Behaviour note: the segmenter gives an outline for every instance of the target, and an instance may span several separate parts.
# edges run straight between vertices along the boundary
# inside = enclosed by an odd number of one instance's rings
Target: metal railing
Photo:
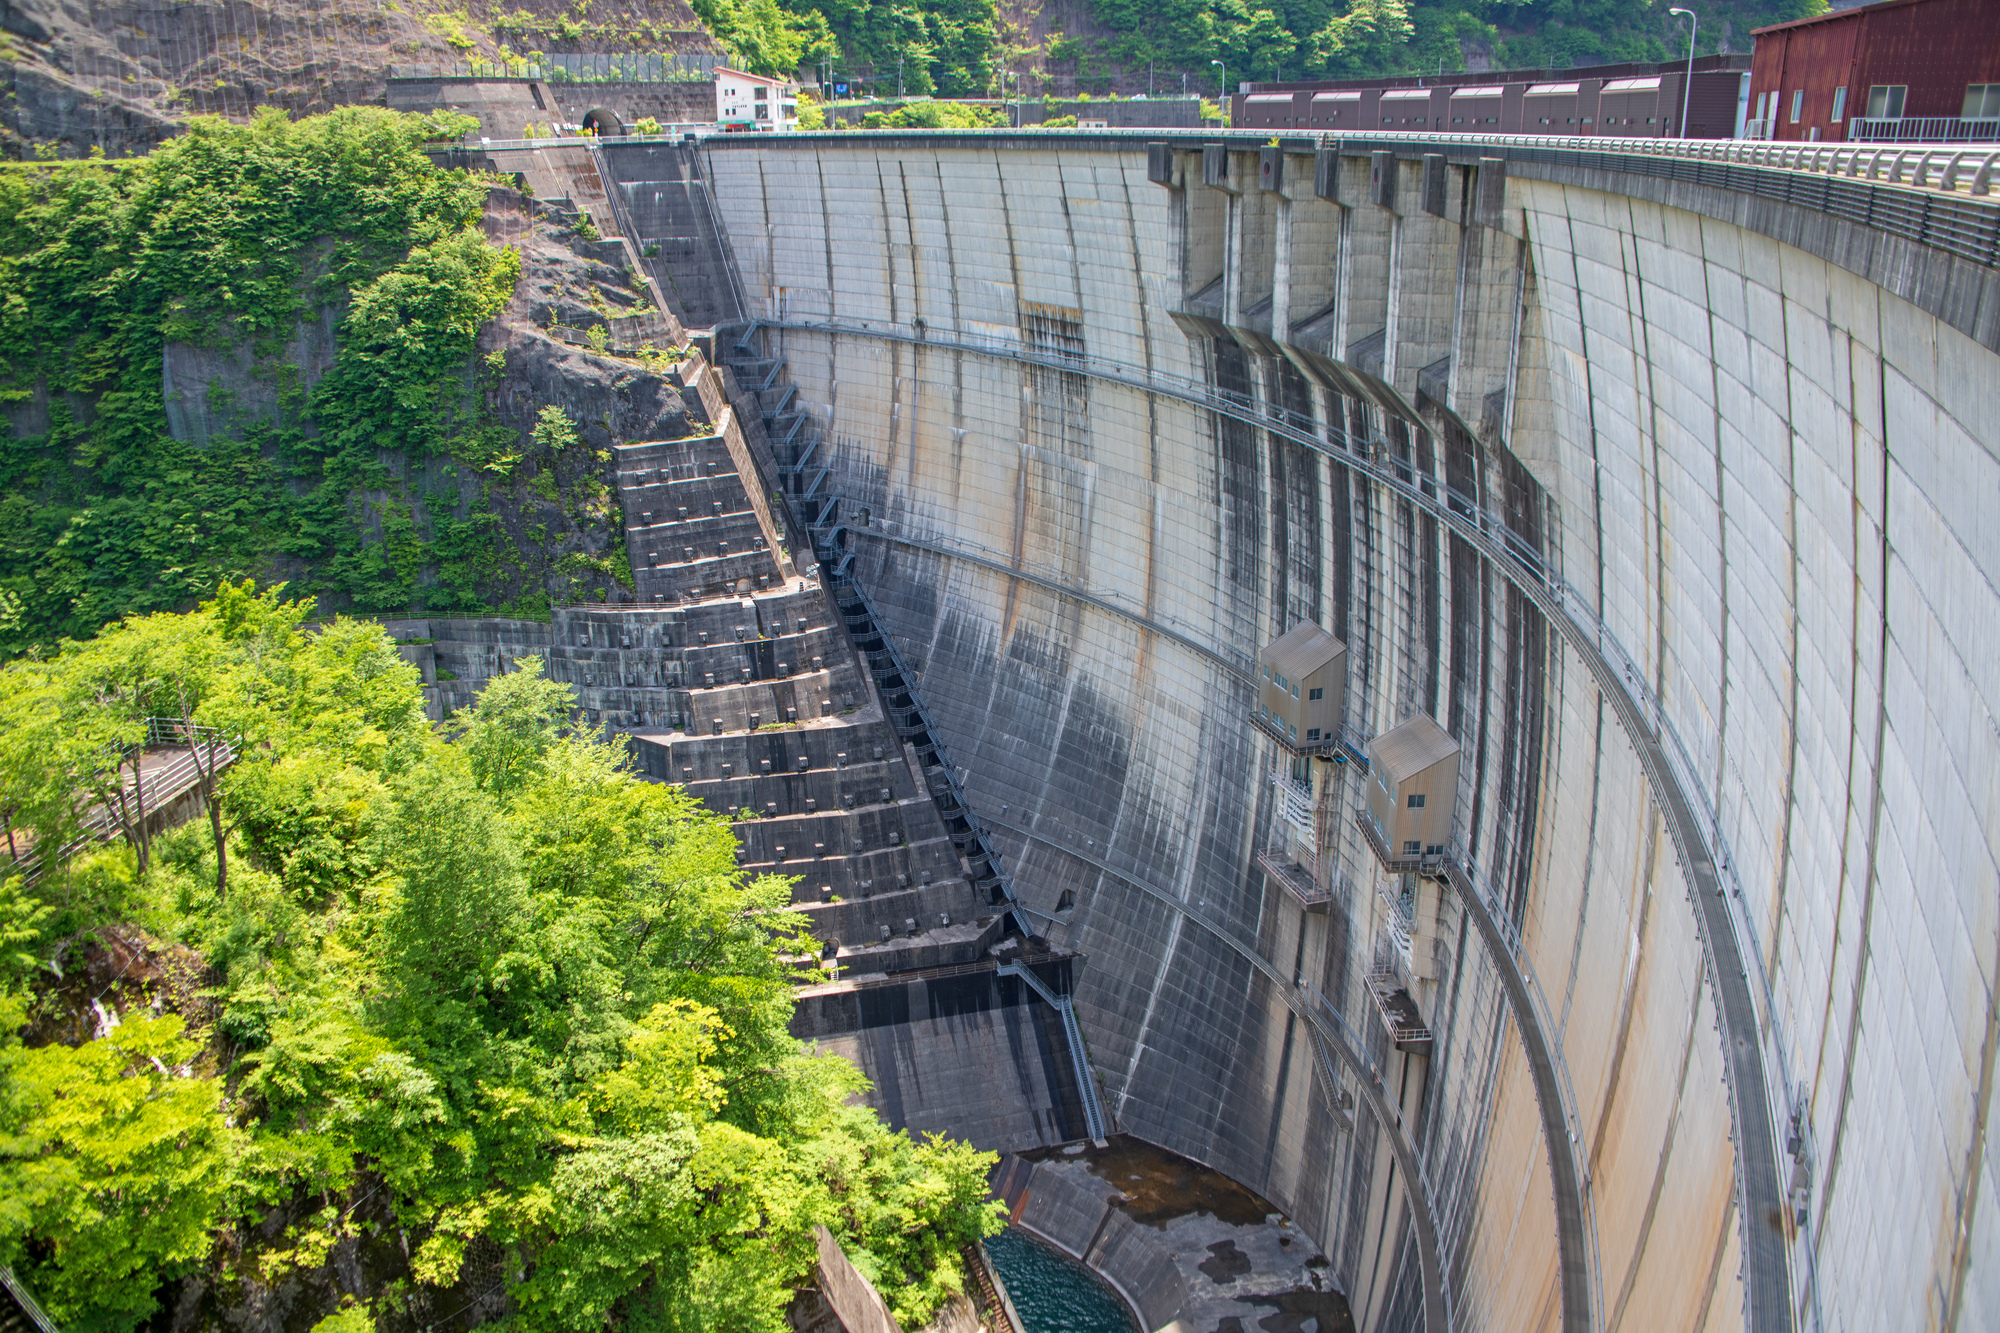
[[[1406,966],[1412,965],[1415,906],[1410,896],[1402,889],[1400,878],[1393,880],[1380,876],[1371,876],[1378,897],[1387,908],[1386,928],[1396,953]]]
[[[1279,813],[1282,819],[1302,834],[1310,836],[1316,832],[1315,800],[1309,783],[1301,784],[1280,765],[1273,768],[1271,779],[1278,798]]]
[[[1428,1054],[1435,1035],[1428,1026],[1412,1017],[1416,1012],[1400,979],[1392,972],[1378,970],[1369,972],[1364,979],[1364,984],[1392,1043],[1401,1049]],[[1404,998],[1400,1005],[1394,997],[1400,991]]]
[[[1102,1143],[1108,1138],[1107,1124],[1097,1096],[1094,1078],[1087,1056],[1083,1037],[1075,1016],[1070,996],[1055,992],[1024,962],[1011,961],[1000,964],[998,975],[1019,977],[1045,1002],[1052,1006],[1060,1016],[1068,1046],[1089,1135],[1093,1142]]]
[[[0,1265],[0,1288],[6,1292],[35,1333],[59,1333],[58,1327],[48,1316],[24,1284],[20,1281],[10,1265]]]
[[[1888,145],[1721,140],[1621,139],[1607,137],[1483,135],[1414,132],[1378,135],[1276,137],[1290,151],[1439,153],[1462,164],[1491,156],[1522,165],[1619,172],[1721,189],[1796,205],[1939,249],[1989,267],[2000,267],[2000,204],[1988,203],[2000,165],[2000,150],[1947,144]],[[1218,143],[1248,151],[1272,142],[1266,131],[1058,130],[1065,144],[1132,151],[1142,144],[1164,143],[1187,150]],[[830,131],[843,139],[896,143],[983,140],[1026,147],[1047,144],[1049,131],[982,130]],[[778,148],[786,141],[809,148],[820,134],[758,136],[758,146]],[[728,139],[706,139],[711,149],[730,146]]]
[[[1309,910],[1322,910],[1332,901],[1332,891],[1320,884],[1318,877],[1319,865],[1317,856],[1309,863],[1293,862],[1289,848],[1279,846],[1257,851],[1252,859],[1266,875],[1275,879]]]
[[[1468,159],[1473,152],[1527,162],[1575,160],[1575,165],[1656,175],[1681,176],[1668,168],[1749,167],[1825,177],[1852,177],[1873,181],[1894,156],[1875,159],[1873,145],[1845,142],[1814,143],[1737,140],[1626,139],[1608,136],[1561,136],[1478,134],[1414,131],[1379,134],[1276,136],[1281,145],[1296,153],[1321,148],[1356,154],[1405,146]],[[1082,131],[957,130],[835,131],[756,136],[734,135],[710,139],[710,147],[807,146],[829,136],[847,140],[972,139],[1012,139],[1044,144],[1052,134],[1074,141],[1130,145],[1165,142],[1187,149],[1220,142],[1246,152],[1271,142],[1269,130],[1107,129]],[[1969,150],[1976,162],[1948,176],[1950,158],[1965,150],[1960,144],[1899,144],[1899,148],[1929,149],[1926,167],[1905,180],[1896,172],[1887,181],[1918,189],[1989,194],[1995,166],[1984,150]],[[1783,197],[1783,189],[1758,188],[1748,179],[1707,178],[1694,171],[1686,179]]]
[[[121,764],[136,752],[168,746],[188,746],[188,751],[133,782],[118,775],[117,789],[108,803],[95,804],[75,823],[76,833],[48,858],[38,846],[13,859],[12,869],[29,881],[86,847],[115,839],[130,825],[150,819],[235,762],[236,752],[215,727],[187,726],[177,719],[152,717],[145,720],[145,740],[139,744],[120,747],[117,753]]]
[[[868,619],[868,628],[850,631],[857,642],[857,649],[866,660],[881,656],[902,682],[901,691],[911,698],[910,710],[923,719],[923,728],[935,761],[925,766],[938,768],[944,783],[944,793],[958,808],[955,817],[967,825],[966,842],[988,861],[1010,911],[1057,924],[1056,917],[1025,905],[1017,894],[996,841],[983,829],[958,774],[958,768],[936,727],[931,722],[913,673],[909,670],[864,589],[849,576],[835,576],[836,604],[841,600],[841,593],[851,593]],[[881,641],[881,649],[859,650],[858,641],[871,635]],[[889,706],[872,659],[868,664],[886,710]],[[934,800],[941,793],[931,790]]]
[[[2000,142],[2000,119],[1965,119],[1957,117],[1924,117],[1876,118],[1854,117],[1847,124],[1847,139],[1851,141],[1923,143]]]
[[[515,79],[544,81],[553,84],[625,83],[699,83],[711,81],[719,58],[704,53],[642,53],[583,55],[542,54],[538,59],[511,58],[420,64],[389,63],[384,72],[391,79],[436,79],[465,78],[491,80]]]

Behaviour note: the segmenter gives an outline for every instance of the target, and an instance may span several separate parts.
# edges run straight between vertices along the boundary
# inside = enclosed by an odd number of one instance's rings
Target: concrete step
[[[976,962],[1002,935],[1003,917],[997,915],[948,926],[927,926],[918,921],[916,933],[893,934],[888,941],[852,944],[842,940],[835,958],[843,975],[854,976]]]
[[[909,939],[912,921],[921,929],[947,928],[955,924],[977,924],[981,919],[995,914],[962,879],[949,882],[892,891],[863,898],[846,898],[831,902],[800,903],[799,910],[810,919],[812,935],[823,941],[835,941],[857,950],[862,946],[883,947],[882,931],[886,926],[892,943]]]

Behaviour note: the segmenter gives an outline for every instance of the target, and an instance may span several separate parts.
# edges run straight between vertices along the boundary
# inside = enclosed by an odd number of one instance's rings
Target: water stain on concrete
[[[1257,1327],[1268,1333],[1312,1333],[1307,1321],[1316,1321],[1317,1333],[1354,1333],[1355,1325],[1346,1300],[1334,1291],[1295,1290],[1267,1295],[1247,1295],[1241,1298],[1247,1305],[1275,1307],[1274,1313],[1257,1320]]]
[[[1232,1226],[1258,1226],[1281,1210],[1224,1174],[1126,1134],[1111,1138],[1106,1149],[1087,1148],[1081,1157],[1093,1175],[1115,1187],[1122,1197],[1116,1203],[1134,1221],[1163,1230],[1174,1219],[1203,1211]],[[1029,1160],[1049,1160],[1059,1155],[1049,1149],[1022,1154]]]
[[[1107,1260],[1114,1280],[1139,1301],[1164,1298],[1178,1303],[1177,1313],[1162,1320],[1194,1333],[1353,1333],[1354,1323],[1345,1298],[1328,1282],[1330,1261],[1270,1202],[1219,1172],[1133,1137],[1116,1136],[1102,1149],[1073,1145],[1018,1154],[1031,1163],[1035,1184],[1016,1178],[1031,1192],[1069,1182],[1061,1197],[1094,1201],[1087,1218],[1070,1220],[1091,1236],[1070,1246],[1090,1251],[1092,1265]],[[1154,1236],[1157,1249],[1169,1268],[1142,1265],[1127,1242],[1099,1253],[1099,1237],[1118,1234]],[[1044,1220],[1062,1220],[1059,1207]]]
[[[1232,1284],[1239,1277],[1252,1271],[1253,1265],[1250,1259],[1238,1250],[1233,1240],[1224,1240],[1206,1246],[1211,1256],[1197,1266],[1209,1279],[1219,1285]]]

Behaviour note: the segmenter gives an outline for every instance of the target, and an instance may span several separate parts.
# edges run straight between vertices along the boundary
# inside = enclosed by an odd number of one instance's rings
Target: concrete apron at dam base
[[[1113,1287],[1147,1333],[1249,1333],[1351,1333],[1355,1325],[1346,1299],[1328,1280],[1329,1259],[1279,1209],[1226,1175],[1128,1135],[1116,1135],[1103,1147],[1078,1145],[1006,1155],[994,1173],[994,1190],[1007,1204],[1011,1221],[1084,1263]]]

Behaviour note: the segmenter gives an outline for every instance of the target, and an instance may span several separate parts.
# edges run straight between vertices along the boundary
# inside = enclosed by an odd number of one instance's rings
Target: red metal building
[[[1653,64],[1626,64],[1554,70],[1508,71],[1320,82],[1246,83],[1232,99],[1232,125],[1284,134],[1376,134],[1424,131],[1433,132],[1678,137],[1682,126],[1681,91],[1689,81],[1686,61]],[[1746,100],[1747,56],[1703,56],[1694,61],[1686,130],[1689,138],[1729,138],[1737,136]]]
[[[2000,139],[2000,0],[1886,0],[1876,4],[1755,30],[1747,137],[1786,140],[1870,140],[1944,142]]]

